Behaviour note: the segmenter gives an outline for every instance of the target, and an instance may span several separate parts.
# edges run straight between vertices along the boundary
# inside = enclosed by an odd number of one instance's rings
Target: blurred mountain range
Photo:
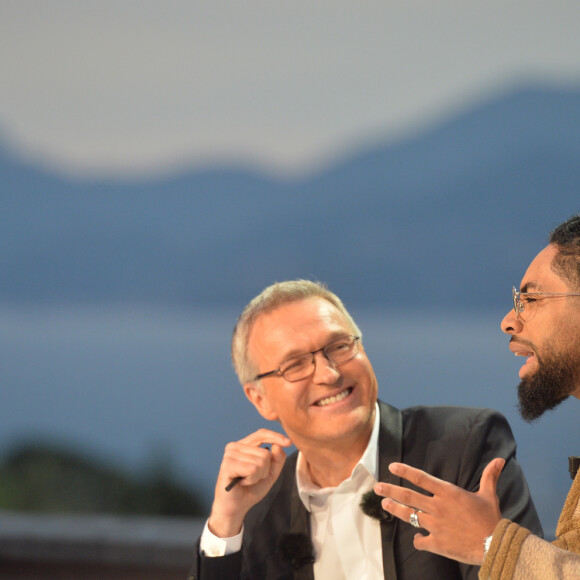
[[[102,460],[76,450],[43,442],[25,442],[11,450],[0,464],[0,510],[46,513],[113,513],[130,515],[201,516],[205,511],[201,498],[193,493],[175,477],[165,459],[161,457],[143,473],[133,474],[119,467],[114,467]]]
[[[303,277],[323,280],[350,304],[476,308],[491,306],[505,309],[509,304],[511,286],[517,284],[532,256],[544,246],[550,229],[580,209],[580,89],[525,87],[473,107],[404,141],[374,144],[341,159],[322,171],[293,179],[278,179],[241,167],[216,167],[146,179],[72,179],[21,161],[5,145],[0,150],[0,301],[7,303],[148,303],[174,305],[244,305],[256,292],[275,280]]]

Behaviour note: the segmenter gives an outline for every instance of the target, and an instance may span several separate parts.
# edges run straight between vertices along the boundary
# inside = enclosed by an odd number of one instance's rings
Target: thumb
[[[270,472],[277,477],[281,471],[286,459],[286,454],[282,447],[278,445],[273,444],[271,448],[271,459]]]
[[[480,483],[480,492],[484,495],[496,495],[496,488],[498,479],[505,464],[505,460],[502,458],[496,458],[490,461],[483,471]]]

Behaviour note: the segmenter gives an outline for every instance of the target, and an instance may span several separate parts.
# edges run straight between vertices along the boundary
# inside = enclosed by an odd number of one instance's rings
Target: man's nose
[[[324,384],[335,385],[340,377],[340,373],[336,365],[330,361],[323,351],[315,353],[315,369],[313,377],[313,381],[319,384]]]
[[[514,309],[511,309],[505,316],[501,322],[501,329],[504,333],[512,335],[517,334],[522,331],[523,325],[521,319],[521,317],[517,317]]]

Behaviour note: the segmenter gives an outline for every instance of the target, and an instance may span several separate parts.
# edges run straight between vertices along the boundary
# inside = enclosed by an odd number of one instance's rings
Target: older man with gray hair
[[[507,462],[497,485],[502,509],[509,517],[541,534],[541,528],[522,472],[515,458],[516,445],[506,419],[492,410],[455,407],[417,407],[401,410],[377,400],[378,382],[363,345],[361,332],[339,298],[320,283],[298,280],[273,284],[248,304],[235,327],[232,344],[233,362],[246,396],[264,419],[279,423],[285,434],[264,428],[226,446],[218,476],[211,513],[196,548],[191,578],[199,580],[273,580],[277,579],[342,580],[363,579],[415,580],[422,577],[432,580],[476,579],[479,568],[416,550],[411,543],[415,529],[384,512],[372,487],[379,481],[402,482],[387,471],[390,463],[400,461],[424,469],[471,492],[476,491],[484,466],[498,455]],[[285,449],[294,444],[297,450],[287,459]]]

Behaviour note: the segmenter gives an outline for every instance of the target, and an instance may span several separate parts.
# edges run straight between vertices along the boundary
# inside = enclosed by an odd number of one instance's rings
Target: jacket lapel
[[[395,461],[399,462],[402,458],[402,415],[398,409],[379,401],[380,417],[379,446],[379,481],[400,485],[401,479],[393,475],[388,468],[389,464]],[[394,542],[395,534],[398,524],[398,519],[390,515],[381,522],[381,532],[384,576],[386,580],[396,580],[397,576],[394,552]]]
[[[313,552],[310,530],[310,515],[304,506],[299,496],[296,484],[293,484],[291,498],[291,518],[290,533],[297,536],[301,536],[309,540],[311,548]],[[314,580],[313,564],[314,558],[311,561],[306,563],[294,570],[293,580]]]

